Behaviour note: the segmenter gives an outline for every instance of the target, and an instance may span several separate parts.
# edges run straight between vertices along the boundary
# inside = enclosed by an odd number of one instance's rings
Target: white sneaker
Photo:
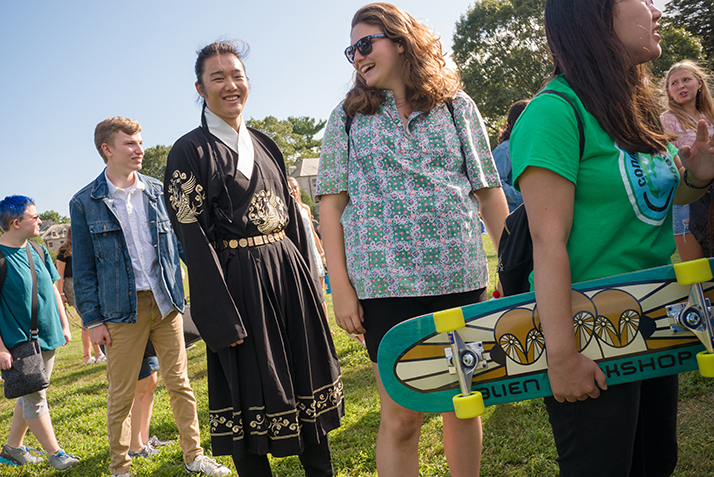
[[[231,475],[231,470],[212,459],[204,455],[198,455],[191,464],[184,464],[188,473],[199,473],[211,477],[219,477]]]

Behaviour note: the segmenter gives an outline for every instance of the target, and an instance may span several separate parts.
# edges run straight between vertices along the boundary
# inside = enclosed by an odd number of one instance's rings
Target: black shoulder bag
[[[12,356],[12,367],[7,370],[2,370],[2,376],[4,383],[4,394],[6,398],[11,399],[37,392],[48,387],[49,383],[38,338],[38,291],[36,270],[30,249],[27,245],[26,250],[32,277],[32,317],[30,333],[31,339],[20,344],[9,350]],[[34,243],[30,242],[34,248]]]

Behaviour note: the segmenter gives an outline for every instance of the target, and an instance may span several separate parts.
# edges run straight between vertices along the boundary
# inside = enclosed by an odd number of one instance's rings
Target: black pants
[[[305,443],[304,451],[298,456],[305,471],[305,477],[330,477],[334,476],[330,446],[326,435],[320,444]],[[267,455],[259,455],[245,452],[240,460],[233,459],[239,477],[272,477],[272,473]]]
[[[545,400],[556,443],[561,477],[666,477],[673,473],[677,460],[676,422],[678,395],[678,376],[674,375],[630,383],[615,385],[602,392],[600,398],[571,403],[558,403],[552,396]]]

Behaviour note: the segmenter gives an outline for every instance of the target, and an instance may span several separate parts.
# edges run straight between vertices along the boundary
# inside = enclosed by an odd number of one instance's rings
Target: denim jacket
[[[120,323],[135,323],[137,314],[137,296],[134,273],[125,237],[113,201],[109,195],[105,174],[103,171],[94,181],[75,194],[70,203],[70,208],[73,248],[73,270],[76,307],[81,315],[84,326],[89,327],[103,322]],[[137,173],[137,178],[145,184],[144,195],[150,232],[157,255],[161,276],[159,281],[175,310],[184,312],[184,293],[179,258],[180,248],[170,222],[163,198],[163,186],[158,180]]]

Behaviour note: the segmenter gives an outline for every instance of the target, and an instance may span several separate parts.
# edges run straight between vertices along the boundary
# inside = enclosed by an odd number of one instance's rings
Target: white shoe
[[[95,359],[93,356],[85,356],[84,361],[85,365],[90,365],[95,364],[96,360]]]
[[[204,455],[198,455],[191,464],[184,464],[188,473],[199,473],[211,477],[219,477],[231,475],[231,470],[212,459]]]

